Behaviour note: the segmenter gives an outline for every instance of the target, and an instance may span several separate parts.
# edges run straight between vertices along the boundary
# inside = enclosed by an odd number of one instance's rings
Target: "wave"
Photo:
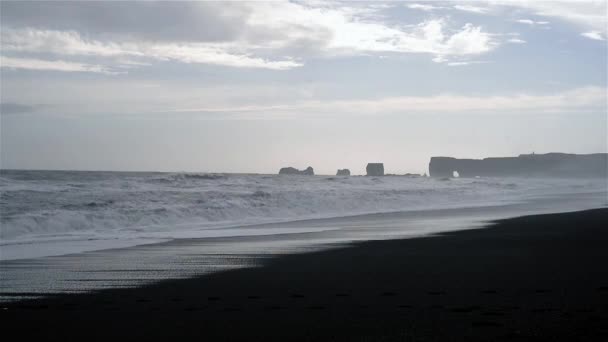
[[[184,173],[138,173],[74,173],[46,175],[29,173],[25,175],[3,174],[0,184],[1,229],[0,234],[1,244],[61,238],[156,238],[196,237],[211,229],[303,219],[336,217],[374,213],[428,209],[452,208],[510,203],[523,200],[527,195],[605,189],[605,185],[588,181],[492,179],[454,179],[447,181],[429,178],[385,177],[289,177],[265,175],[200,174]]]

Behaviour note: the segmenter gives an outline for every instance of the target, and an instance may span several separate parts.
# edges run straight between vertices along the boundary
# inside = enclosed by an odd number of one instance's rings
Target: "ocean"
[[[529,200],[535,197],[580,193],[606,192],[606,179],[528,179],[466,178],[438,179],[425,177],[297,176],[250,174],[161,173],[50,171],[24,171],[2,170],[0,174],[0,245],[5,252],[10,246],[19,245],[19,258],[36,257],[136,245],[182,238],[197,238],[295,233],[310,231],[305,228],[282,231],[278,229],[272,230],[243,229],[244,226],[300,220],[342,217],[365,214],[505,205]],[[5,260],[17,257],[6,252],[0,255]],[[52,241],[54,248],[39,248]]]
[[[607,206],[607,179],[436,178],[395,176],[373,177],[301,176],[245,174],[31,171],[1,170],[0,175],[0,300],[11,300],[40,294],[87,291],[112,287],[136,286],[164,279],[187,277],[239,267],[254,267],[263,264],[265,258],[287,253],[296,253],[342,246],[355,241],[411,237],[455,230],[481,227],[491,220],[531,214],[570,211]]]

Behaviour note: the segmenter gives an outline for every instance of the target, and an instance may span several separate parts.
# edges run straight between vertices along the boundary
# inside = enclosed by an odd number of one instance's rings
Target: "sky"
[[[346,2],[324,1],[227,2],[79,1],[0,1],[0,168],[41,169],[274,173],[286,165],[302,169],[311,165],[318,174],[335,174],[337,169],[348,168],[355,174],[363,174],[367,162],[383,162],[388,173],[425,173],[431,156],[470,158],[553,152],[586,153],[607,152],[607,1],[464,1]]]

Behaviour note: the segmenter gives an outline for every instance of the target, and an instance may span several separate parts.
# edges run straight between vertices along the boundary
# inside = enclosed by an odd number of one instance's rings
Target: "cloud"
[[[99,18],[93,16],[90,8],[77,2],[57,5],[63,12],[46,3],[42,6],[58,16],[46,16],[38,21],[41,9],[25,4],[27,11],[14,4],[5,7],[3,17],[8,19],[3,21],[2,38],[3,50],[30,54],[47,53],[62,55],[102,57],[113,60],[115,67],[120,66],[119,60],[128,57],[135,62],[147,63],[151,60],[210,64],[237,67],[285,70],[301,66],[305,57],[309,55],[327,57],[347,55],[364,55],[372,53],[419,53],[442,57],[476,55],[488,52],[498,45],[491,34],[470,23],[459,28],[451,26],[449,20],[438,18],[423,21],[415,25],[388,24],[380,13],[384,6],[372,5],[321,3],[247,2],[198,5],[194,4],[173,5],[166,10],[176,15],[171,20],[172,25],[163,25],[139,19],[139,9],[151,21],[158,16],[163,24],[169,16],[160,12],[165,7],[144,3],[97,3],[93,6],[99,13]],[[192,23],[194,19],[191,12],[200,14],[202,20],[215,14],[224,19],[216,26],[202,25],[217,33],[212,35],[183,33],[190,28],[180,22]],[[202,31],[200,23],[191,27],[194,32]],[[167,26],[174,27],[170,35],[166,29]],[[218,32],[224,29],[229,30],[225,35]],[[126,19],[136,17],[132,22]],[[73,15],[79,19],[70,19]]]
[[[527,43],[526,41],[518,38],[510,38],[512,39],[508,39],[507,42],[510,43],[519,44],[523,44]]]
[[[238,4],[196,1],[2,1],[0,14],[2,23],[5,27],[46,29],[60,31],[76,31],[86,36],[99,36],[109,40],[119,40],[128,36],[134,40],[147,40],[159,42],[180,42],[184,41],[201,42],[218,42],[234,40],[245,30],[249,8]]]
[[[498,12],[502,9],[509,8],[518,10],[519,12],[541,17],[551,18],[573,24],[584,30],[584,36],[595,40],[599,35],[603,40],[608,34],[608,17],[606,14],[608,10],[606,1],[582,0],[533,1],[525,0],[488,0],[475,2],[467,1],[463,1],[450,7],[417,3],[408,5],[407,7],[426,11],[445,10],[452,9],[482,14]],[[550,22],[546,20],[536,20],[528,18],[522,18],[514,21],[522,24],[547,28]],[[479,4],[484,4],[486,7],[480,7]]]
[[[589,32],[581,33],[582,36],[595,40],[601,40],[601,41],[605,40],[605,39],[599,31],[593,31]]]
[[[526,24],[531,26],[538,25],[546,25],[550,23],[547,21],[536,21],[529,19],[519,19],[515,21],[522,24]]]
[[[426,11],[430,11],[446,8],[444,7],[436,6],[427,4],[423,4],[416,3],[412,4],[408,4],[405,6],[411,9],[414,9]]]
[[[449,66],[464,66],[476,64],[483,64],[490,63],[487,61],[464,61],[462,62],[450,62],[446,64]]]
[[[110,57],[123,55],[140,56],[144,56],[142,52],[138,50],[135,44],[119,44],[111,42],[103,42],[95,40],[82,38],[78,32],[73,31],[40,30],[31,28],[21,29],[4,28],[1,33],[1,39],[3,50],[8,51],[61,54],[66,55],[76,55]]]
[[[264,42],[260,43],[261,47],[284,47],[302,39],[319,42],[318,48],[324,55],[357,55],[377,52],[420,53],[448,55],[476,54],[487,52],[494,47],[491,35],[482,31],[481,27],[468,24],[459,29],[451,27],[446,19],[436,18],[423,21],[415,25],[406,26],[388,25],[382,21],[375,8],[330,7],[318,8],[287,2],[277,3],[256,3],[247,21],[254,35],[264,32],[270,32],[274,34],[267,37]],[[457,46],[452,43],[457,40],[461,41]],[[466,44],[467,48],[462,47]]]
[[[37,70],[57,71],[66,72],[83,72],[109,74],[116,74],[116,72],[112,71],[101,65],[87,64],[83,63],[69,62],[61,60],[45,60],[29,58],[17,58],[2,56],[0,56],[0,67],[3,68],[14,69]]]
[[[182,45],[174,44],[168,44],[164,45],[155,45],[142,47],[141,51],[143,56],[150,57],[160,60],[173,60],[186,63],[192,63],[211,64],[234,67],[253,68],[259,68],[277,70],[286,70],[302,66],[304,64],[289,59],[277,61],[269,60],[263,58],[250,56],[248,53],[231,52],[231,47],[217,46],[210,46],[206,44],[186,44]]]
[[[443,63],[448,61],[449,60],[444,57],[440,55],[437,56],[432,59],[433,62],[438,63]]]
[[[420,10],[430,12],[430,11],[445,10],[450,10],[454,9],[456,10],[475,13],[479,14],[483,14],[488,13],[489,9],[484,7],[475,6],[468,4],[458,4],[450,7],[446,6],[441,6],[426,4],[415,3],[411,4],[407,4],[406,7],[412,9]]]
[[[587,31],[599,31],[605,36],[608,29],[607,1],[582,1],[576,0],[564,1],[538,1],[516,0],[491,0],[490,3],[494,5],[513,7],[522,9],[530,12],[534,15],[558,19],[573,24]],[[545,25],[549,23],[540,21],[535,23],[541,25]]]
[[[123,43],[105,42],[83,38],[78,32],[70,31],[36,30],[30,28],[26,29],[5,29],[2,33],[2,46],[5,51],[36,53],[50,53],[60,55],[93,56],[98,57],[122,57],[126,56],[160,61],[173,60],[186,63],[195,63],[212,64],[236,67],[261,68],[283,70],[303,65],[292,60],[274,61],[265,59],[234,51],[235,47],[230,44],[212,43],[192,43],[188,44],[170,43],[153,44],[148,42],[134,43],[129,42]],[[149,64],[141,61],[132,61],[122,64],[122,59],[115,60],[115,66],[126,65],[130,67]],[[64,71],[73,71],[66,67]]]
[[[463,11],[481,14],[484,14],[488,12],[490,10],[487,8],[469,5],[456,5],[452,7],[458,10]]]

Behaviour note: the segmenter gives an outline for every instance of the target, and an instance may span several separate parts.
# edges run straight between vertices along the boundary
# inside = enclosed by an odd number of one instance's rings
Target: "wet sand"
[[[63,295],[3,305],[1,322],[4,336],[15,333],[21,338],[34,337],[105,339],[119,337],[141,337],[148,338],[193,337],[208,341],[492,341],[608,341],[608,213],[608,208],[580,212],[531,216],[499,221],[488,228],[455,232],[420,238],[356,243],[346,248],[296,255],[285,255],[264,261],[264,267],[229,271],[182,280],[169,280],[136,289],[113,289],[84,294]]]

